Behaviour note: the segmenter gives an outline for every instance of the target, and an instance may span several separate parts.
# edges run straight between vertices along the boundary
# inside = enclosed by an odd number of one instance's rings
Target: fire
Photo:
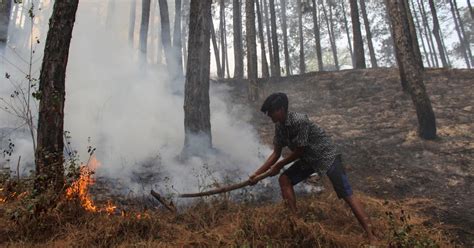
[[[80,175],[79,179],[72,183],[70,187],[66,189],[66,197],[69,201],[77,196],[80,200],[81,204],[84,209],[90,212],[105,212],[109,214],[113,214],[117,207],[109,200],[105,207],[101,208],[95,205],[88,192],[89,187],[96,183],[92,177],[96,168],[100,167],[100,162],[93,155],[87,165],[80,166]]]

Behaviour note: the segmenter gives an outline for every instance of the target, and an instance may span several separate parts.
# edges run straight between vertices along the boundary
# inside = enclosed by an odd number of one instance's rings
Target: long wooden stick
[[[218,188],[204,192],[192,193],[179,194],[178,197],[183,198],[200,197],[223,193],[231,191],[242,188],[248,186],[252,184],[250,180],[247,180],[240,183]],[[262,180],[270,175],[270,170],[256,177],[254,181],[257,182],[261,180]]]

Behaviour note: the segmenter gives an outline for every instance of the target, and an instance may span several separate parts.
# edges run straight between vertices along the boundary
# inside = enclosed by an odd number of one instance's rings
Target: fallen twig
[[[172,201],[168,203],[166,199],[165,199],[158,193],[153,190],[151,190],[151,195],[155,197],[162,205],[170,211],[174,213],[176,212],[176,209]]]

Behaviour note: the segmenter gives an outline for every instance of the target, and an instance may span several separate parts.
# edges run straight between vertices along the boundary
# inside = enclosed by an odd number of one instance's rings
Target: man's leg
[[[352,211],[361,225],[367,233],[369,240],[374,240],[374,237],[371,222],[369,217],[365,211],[359,200],[355,197],[351,195],[350,195],[343,198],[345,202],[349,205]]]
[[[283,174],[279,177],[279,182],[283,199],[285,203],[289,208],[292,212],[296,213],[296,201],[295,194],[294,192],[292,183],[290,179],[287,175]]]

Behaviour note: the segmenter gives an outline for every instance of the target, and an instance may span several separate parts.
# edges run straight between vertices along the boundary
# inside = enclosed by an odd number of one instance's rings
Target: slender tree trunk
[[[243,79],[243,53],[242,34],[242,30],[241,7],[241,0],[233,0],[233,18],[234,40],[234,78],[239,79]]]
[[[229,65],[228,52],[227,48],[228,46],[227,35],[223,36],[225,37],[224,41],[224,45],[226,48],[224,51],[226,70],[227,78],[230,78],[230,72]],[[224,26],[224,31],[225,35],[227,33],[226,28],[226,26]]]
[[[458,18],[458,21],[462,36],[462,41],[460,41],[463,46],[466,50],[468,57],[471,63],[471,66],[474,66],[474,60],[470,46],[470,44],[467,37],[462,19],[458,9],[456,0],[451,0],[449,1],[453,1],[453,6]],[[471,68],[469,65],[468,68]]]
[[[368,18],[368,14],[367,16],[365,1],[367,0],[360,0],[361,10],[362,15],[363,17],[366,34],[367,41],[369,50],[370,57],[372,68],[376,68],[378,67],[372,40],[372,34],[370,28],[370,24]]]
[[[144,59],[144,61],[146,61],[147,47],[148,29],[149,25],[150,13],[150,4],[151,4],[150,0],[142,0],[142,13],[140,29],[140,50]]]
[[[412,37],[412,33],[410,30],[407,12],[409,12],[409,6],[404,6],[404,0],[386,0],[390,15],[393,31],[395,38],[396,49],[400,50],[401,57],[399,63],[404,69],[405,75],[410,89],[409,91],[417,113],[418,121],[419,125],[418,130],[419,135],[424,139],[436,139],[436,123],[430,100],[427,94],[423,81],[423,69],[420,65],[413,50],[413,44],[417,39],[416,37]]]
[[[107,13],[106,22],[106,26],[109,28],[111,28],[112,24],[113,23],[115,18],[114,17],[113,15],[115,11],[115,0],[109,0],[108,2]]]
[[[343,14],[344,25],[347,37],[348,43],[349,51],[351,55],[351,60],[353,68],[355,68],[355,64],[354,55],[352,47],[352,43],[349,30],[348,23],[346,15],[345,4],[346,1],[345,0],[341,0],[341,3]]]
[[[314,0],[312,0],[312,4],[313,24],[314,32],[315,36],[316,52],[318,64],[318,67],[319,71],[324,71],[324,69],[322,57],[322,53],[320,37],[320,30],[318,22],[318,17],[316,1]]]
[[[265,23],[267,39],[268,48],[269,54],[270,64],[270,75],[271,75],[275,74],[271,71],[272,69],[272,65],[274,65],[274,57],[272,47],[271,31],[270,26],[269,15],[268,11],[267,0],[262,0],[264,8],[264,13],[265,15],[264,20],[265,18]]]
[[[411,0],[412,4],[414,11],[413,10],[415,19],[416,27],[419,31],[420,35],[420,39],[422,44],[422,48],[425,55],[426,60],[429,67],[431,67],[431,63],[429,57],[429,55],[427,51],[423,37],[423,31],[419,22],[419,21],[416,10],[414,8],[415,8],[415,4],[414,4],[413,0]]]
[[[211,6],[212,0],[191,0],[190,13],[190,21],[188,45],[188,54],[187,69],[185,87],[184,112],[184,116],[185,137],[184,154],[195,153],[205,153],[207,149],[212,147],[212,143],[210,115],[209,81],[210,63],[210,37],[212,20],[211,11]]]
[[[286,0],[280,0],[282,28],[283,36],[283,44],[285,60],[285,64],[286,76],[291,75],[289,51],[288,44],[288,35],[287,30],[288,32],[286,13]]]
[[[136,14],[137,6],[136,0],[132,0],[130,3],[130,16],[128,30],[128,42],[133,46],[134,37],[135,31],[135,18]]]
[[[437,14],[436,8],[434,3],[433,0],[429,0],[430,9],[432,14],[433,22],[433,31],[432,31],[435,37],[435,39],[437,43],[438,48],[438,52],[439,52],[443,67],[447,68],[448,66],[445,53],[444,52],[444,48],[442,42],[442,37],[438,19]]]
[[[3,0],[5,1],[0,1],[0,46],[5,45],[8,37],[8,32],[9,22],[11,14],[11,0]]]
[[[176,66],[176,68],[178,77],[182,77],[183,75],[183,71],[182,50],[182,40],[181,36],[182,32],[182,27],[181,22],[182,14],[182,5],[181,0],[175,0],[175,17],[174,26],[173,33],[174,31],[173,38],[173,50],[174,54],[173,56],[176,61],[177,68]]]
[[[417,0],[418,5],[420,10],[421,10],[421,14],[424,28],[428,43],[428,48],[429,48],[433,66],[439,67],[439,63],[431,32],[425,8],[424,7],[424,3],[419,0]]]
[[[414,23],[412,14],[411,13],[408,0],[403,0],[402,4],[401,5],[405,11],[407,17],[409,30],[411,33],[411,37],[417,37],[416,30]],[[412,39],[412,43],[413,49],[415,56],[417,62],[422,69],[424,69],[423,62],[419,46],[418,41],[417,39]]]
[[[184,10],[186,14],[183,15],[183,24],[184,24],[182,28],[182,39],[183,51],[184,69],[185,73],[186,73],[187,57],[187,40],[189,29],[189,22],[190,0],[184,0],[183,3],[183,12]]]
[[[262,68],[262,77],[264,78],[268,78],[269,76],[269,70],[266,55],[265,43],[263,25],[263,19],[261,11],[261,7],[259,2],[260,1],[256,0],[256,5],[258,20],[259,37],[260,43],[261,52]]]
[[[168,66],[172,71],[176,70],[176,59],[174,58],[173,49],[171,46],[170,25],[169,14],[167,0],[157,0],[159,1],[159,5],[161,24],[161,39],[165,56],[166,62]]]
[[[65,81],[69,50],[78,3],[78,0],[72,0],[68,1],[55,1],[53,11],[49,24],[48,34],[46,40],[43,61],[40,76],[39,90],[41,97],[39,107],[39,113],[37,137],[38,144],[35,153],[36,170],[35,187],[36,192],[41,193],[51,190],[56,193],[60,193],[64,186],[64,172],[63,161],[64,163],[63,150],[64,146],[63,139],[63,134],[65,91]]]
[[[360,25],[359,14],[357,2],[357,0],[349,0],[350,4],[351,11],[351,15],[353,34],[354,52],[355,64],[355,68],[360,69],[366,68],[365,57],[362,37]]]
[[[332,26],[332,16],[331,14],[329,18],[327,12],[327,11],[324,5],[324,0],[319,3],[321,3],[325,18],[326,23],[332,51],[333,55],[334,63],[336,70],[339,70],[339,65],[338,61],[337,48],[334,38]],[[331,11],[330,11],[331,13],[333,12]],[[329,8],[330,10],[330,5]],[[331,18],[331,23],[330,21]]]
[[[246,14],[246,30],[247,52],[247,58],[248,78],[249,84],[248,86],[249,100],[253,102],[258,100],[257,69],[257,57],[256,40],[255,17],[255,0],[246,0],[245,10]]]
[[[220,38],[221,49],[222,59],[221,66],[223,73],[223,79],[225,76],[225,49],[226,51],[225,42],[225,4],[224,0],[220,0],[220,26],[219,24]]]
[[[271,21],[272,42],[273,50],[273,57],[274,55],[273,63],[271,67],[272,75],[272,77],[281,77],[281,71],[279,53],[279,48],[277,32],[276,19],[274,0],[269,0]]]
[[[297,0],[298,23],[298,28],[299,44],[300,48],[299,49],[299,55],[300,59],[299,64],[299,68],[300,72],[298,73],[302,74],[306,72],[305,63],[304,44],[303,30],[302,15],[302,7],[301,0]]]
[[[470,12],[471,19],[473,19],[474,21],[474,11],[471,4],[470,0],[467,0],[468,7]]]
[[[212,43],[214,51],[215,58],[216,62],[217,74],[219,79],[222,79],[223,77],[223,68],[221,67],[220,60],[219,47],[218,49],[216,34],[214,26],[212,20],[210,25],[211,27],[211,35]]]

